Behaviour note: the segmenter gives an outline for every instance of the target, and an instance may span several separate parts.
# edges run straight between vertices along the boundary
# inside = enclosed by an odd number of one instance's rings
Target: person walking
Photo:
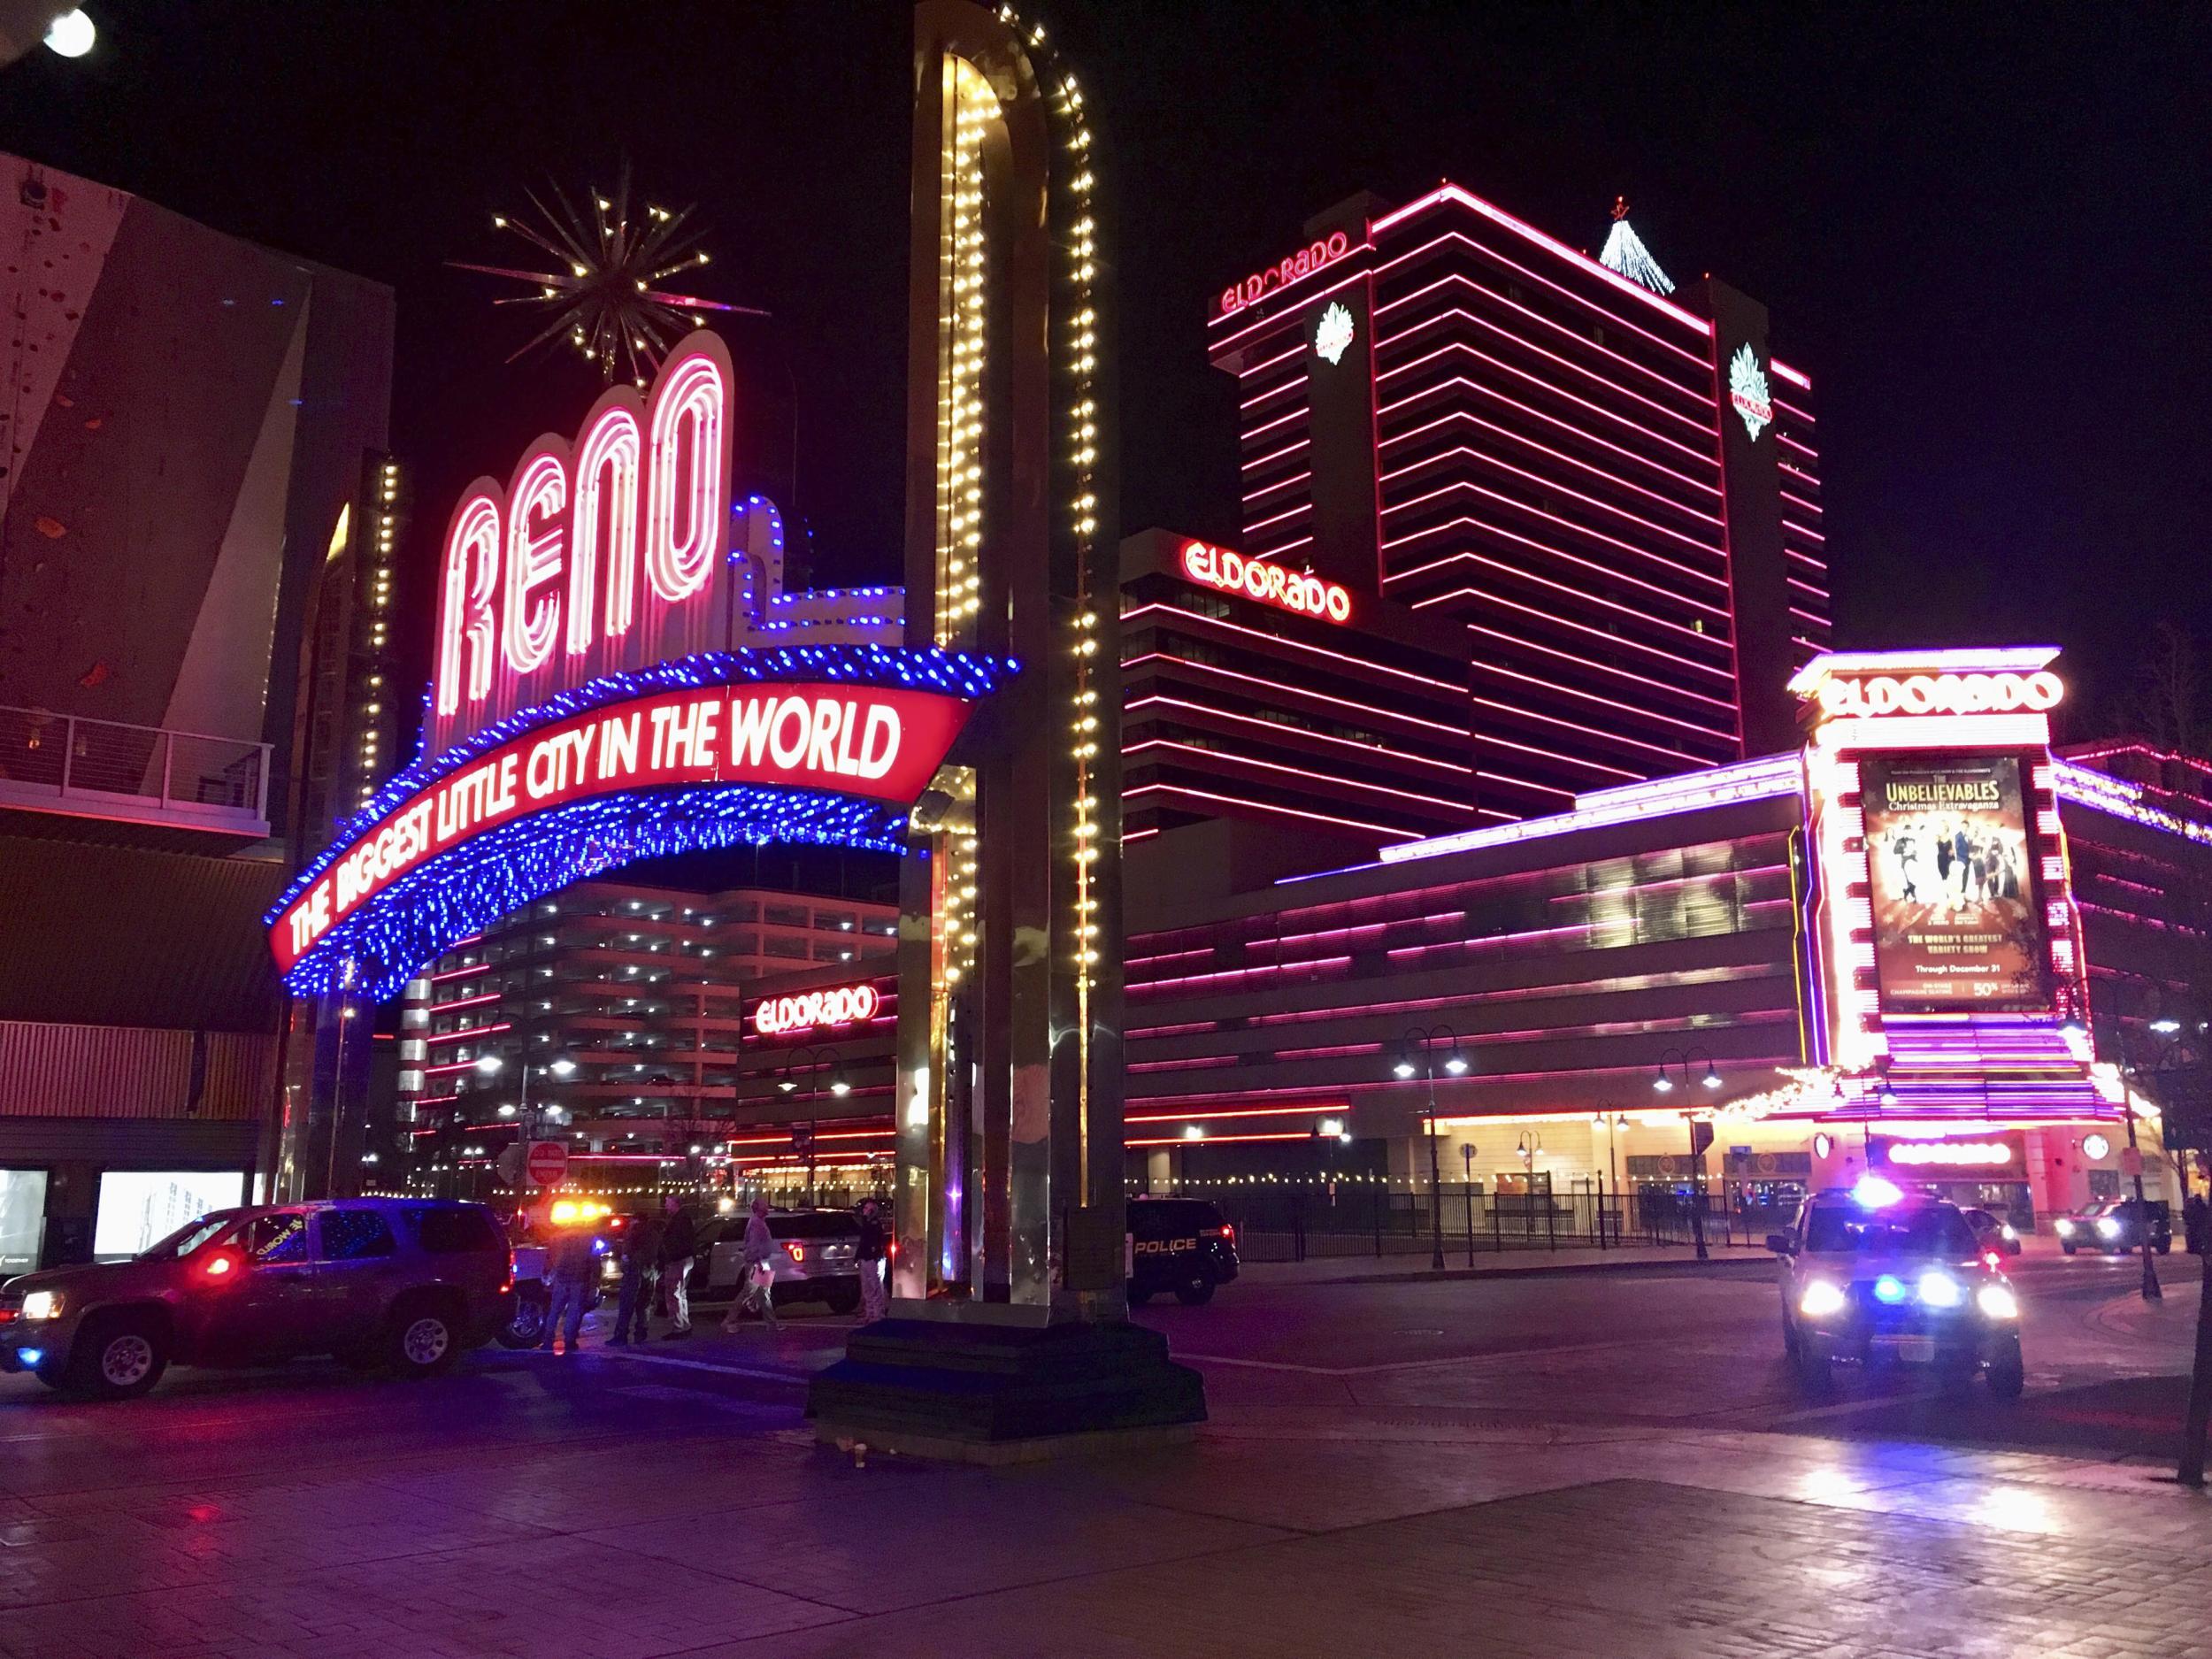
[[[649,1340],[649,1316],[654,1296],[654,1278],[659,1253],[660,1228],[658,1218],[647,1213],[630,1217],[618,1244],[622,1266],[616,1327],[609,1346],[624,1346]]]
[[[722,1328],[726,1333],[739,1331],[747,1308],[757,1306],[768,1330],[778,1329],[773,1294],[773,1257],[779,1248],[768,1225],[769,1202],[764,1194],[754,1198],[743,1240],[741,1295],[726,1315]]]
[[[697,1252],[695,1223],[676,1195],[670,1194],[664,1200],[658,1252],[661,1285],[673,1325],[667,1333],[670,1338],[687,1337],[693,1333],[688,1298],[688,1280]]]
[[[2203,1194],[2192,1193],[2184,1202],[2185,1234],[2185,1248],[2188,1253],[2212,1257],[2212,1207]]]
[[[888,1316],[888,1296],[884,1279],[887,1249],[887,1233],[877,1201],[872,1197],[864,1200],[858,1207],[859,1240],[856,1250],[861,1293],[861,1317],[863,1323],[872,1323]]]
[[[595,1263],[591,1232],[583,1228],[565,1228],[557,1235],[549,1250],[550,1300],[541,1351],[554,1351],[556,1333],[565,1320],[565,1353],[572,1356],[579,1351],[580,1329]]]

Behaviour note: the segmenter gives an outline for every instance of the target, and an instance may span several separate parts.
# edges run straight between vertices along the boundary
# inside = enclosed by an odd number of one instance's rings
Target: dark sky
[[[1123,527],[1160,523],[1234,539],[1233,399],[1202,356],[1206,296],[1298,244],[1303,219],[1361,188],[1401,201],[1447,176],[1576,245],[1596,248],[1618,192],[1658,260],[1681,280],[1709,270],[1770,305],[1777,350],[1816,380],[1841,644],[2050,641],[2068,647],[2083,717],[2125,693],[2147,625],[2166,615],[2212,634],[2208,292],[2212,234],[2208,11],[2200,6],[1478,6],[1100,0],[1045,10],[1081,50],[1120,221],[1107,236],[1121,301]],[[897,0],[688,4],[87,0],[104,32],[97,54],[73,65],[41,51],[0,75],[0,146],[135,192],[221,228],[390,282],[400,300],[396,440],[421,480],[420,551],[468,476],[505,468],[535,430],[570,428],[597,388],[579,363],[502,367],[520,323],[488,306],[495,284],[441,267],[447,257],[504,262],[518,250],[488,226],[533,187],[611,182],[626,156],[646,196],[700,205],[715,260],[701,291],[772,310],[773,321],[728,325],[752,412],[743,440],[761,483],[787,500],[789,385],[799,387],[801,491],[826,579],[895,578],[901,499],[910,26]]]

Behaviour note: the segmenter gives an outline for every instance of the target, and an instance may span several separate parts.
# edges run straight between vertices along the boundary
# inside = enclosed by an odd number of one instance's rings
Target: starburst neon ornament
[[[1354,320],[1349,311],[1340,303],[1333,302],[1324,311],[1317,326],[1314,342],[1317,352],[1332,365],[1337,365],[1352,342],[1355,332]]]
[[[672,211],[649,204],[633,211],[628,168],[612,194],[591,190],[589,215],[580,212],[557,188],[550,192],[556,211],[531,195],[541,224],[504,215],[494,216],[494,227],[522,237],[550,258],[551,269],[531,270],[449,260],[452,267],[525,282],[532,291],[495,299],[494,304],[535,306],[554,313],[542,328],[508,357],[507,362],[562,340],[595,364],[608,384],[619,373],[642,386],[672,343],[705,322],[707,312],[766,316],[767,311],[669,290],[661,285],[678,274],[706,266],[710,256],[695,246],[703,228],[690,225],[691,206]]]
[[[1743,421],[1751,440],[1755,442],[1764,428],[1772,422],[1773,411],[1769,381],[1749,342],[1740,346],[1729,364],[1730,403]]]
[[[1628,206],[1624,197],[1617,197],[1612,211],[1613,224],[1599,257],[1601,265],[1662,296],[1671,293],[1675,285],[1657,264],[1626,219]]]

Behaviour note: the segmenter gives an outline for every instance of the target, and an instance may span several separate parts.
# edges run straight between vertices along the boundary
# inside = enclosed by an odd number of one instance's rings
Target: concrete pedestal
[[[1206,1415],[1200,1374],[1170,1361],[1165,1338],[1134,1325],[1078,1323],[1028,1327],[894,1318],[856,1331],[843,1358],[815,1377],[807,1405],[820,1441],[862,1440],[872,1450],[974,1463],[1002,1463],[1093,1453],[1132,1443],[1156,1444],[1187,1438]]]

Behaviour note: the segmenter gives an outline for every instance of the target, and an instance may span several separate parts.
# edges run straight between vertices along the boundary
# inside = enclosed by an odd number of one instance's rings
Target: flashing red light
[[[222,1279],[231,1275],[240,1264],[236,1257],[227,1251],[219,1251],[209,1258],[203,1267],[203,1275],[211,1279]]]
[[[516,1283],[516,1263],[514,1249],[511,1247],[507,1252],[505,1269],[500,1290],[502,1294],[512,1291]]]
[[[1201,1229],[1202,1235],[1209,1237],[1219,1238],[1226,1241],[1234,1242],[1234,1230],[1232,1225],[1225,1224],[1220,1226]]]

